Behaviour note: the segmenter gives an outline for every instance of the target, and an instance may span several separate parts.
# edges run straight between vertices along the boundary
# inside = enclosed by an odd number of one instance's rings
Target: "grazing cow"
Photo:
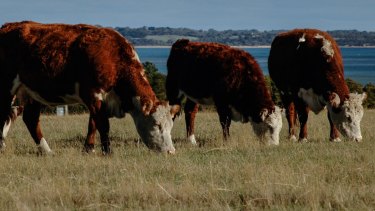
[[[268,62],[269,72],[272,79],[281,92],[281,98],[286,110],[286,114],[289,125],[289,134],[291,140],[297,140],[295,134],[295,126],[297,115],[300,123],[299,141],[307,141],[307,128],[306,124],[308,117],[308,113],[310,109],[315,113],[319,113],[326,105],[328,110],[328,117],[331,128],[330,133],[330,140],[335,142],[340,141],[338,130],[345,136],[357,141],[361,141],[362,137],[360,128],[360,124],[363,114],[362,102],[366,98],[366,94],[356,94],[350,93],[344,78],[343,62],[339,48],[331,36],[325,32],[312,29],[298,29],[288,32],[279,34],[272,43]]]
[[[0,31],[0,128],[6,131],[11,108],[12,100],[19,90],[24,90],[31,99],[24,107],[23,114],[23,119],[32,137],[40,150],[47,153],[51,151],[41,131],[39,120],[41,104],[52,105],[79,103],[86,105],[90,112],[87,137],[83,148],[88,152],[93,151],[96,130],[99,131],[103,154],[111,153],[109,138],[109,117],[124,117],[126,111],[133,117],[137,130],[142,140],[148,147],[157,151],[175,152],[170,133],[173,123],[173,109],[165,102],[158,101],[147,79],[141,63],[135,51],[129,42],[114,30],[86,25],[42,24],[28,21],[3,25]],[[4,146],[4,139],[7,132],[3,132],[0,138],[0,146]]]
[[[206,43],[192,42],[184,39],[178,41],[173,44],[167,64],[168,70],[166,85],[168,99],[171,105],[176,105],[181,106],[181,101],[185,95],[187,99],[184,109],[185,113],[187,135],[188,139],[194,144],[196,143],[194,132],[194,122],[195,116],[198,110],[198,104],[215,104],[223,131],[224,139],[228,139],[231,120],[245,122],[252,120],[254,130],[257,135],[262,136],[266,135],[270,144],[279,145],[279,135],[282,125],[282,120],[281,109],[276,106],[272,100],[269,92],[266,87],[264,76],[258,64],[252,56],[245,51],[220,44],[212,43]]]

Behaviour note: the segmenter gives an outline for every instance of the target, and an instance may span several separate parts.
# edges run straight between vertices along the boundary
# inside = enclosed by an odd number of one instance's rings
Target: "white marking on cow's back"
[[[302,43],[306,41],[305,36],[305,32],[300,39],[299,37],[299,43]]]
[[[313,37],[317,39],[322,39],[323,41],[323,46],[321,47],[321,51],[325,53],[326,55],[331,57],[332,59],[334,55],[334,51],[332,47],[332,43],[327,39],[323,36],[319,34],[317,34]],[[329,59],[326,61],[328,62],[331,60]]]
[[[297,45],[297,49],[298,51],[300,47],[300,43],[302,43],[306,41],[305,36],[305,32],[302,36],[301,38],[300,36],[298,43],[299,41],[298,47]]]
[[[311,88],[307,90],[301,87],[298,93],[298,96],[303,99],[304,102],[309,106],[312,111],[316,114],[323,110],[325,106],[325,102],[323,96],[319,95],[318,95],[315,93],[314,92],[312,88]]]

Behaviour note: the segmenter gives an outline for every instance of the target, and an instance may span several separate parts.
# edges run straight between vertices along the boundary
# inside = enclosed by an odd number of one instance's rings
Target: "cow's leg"
[[[11,117],[10,119],[11,111],[11,105],[13,97],[10,95],[2,95],[0,99],[0,129],[1,127],[2,131],[0,131],[0,151],[3,151],[5,148],[5,139],[9,130],[11,123]],[[0,93],[0,95],[3,94],[5,93]]]
[[[295,126],[297,118],[297,114],[295,109],[295,105],[294,102],[289,99],[286,99],[286,97],[282,97],[283,105],[284,105],[286,109],[286,118],[288,122],[289,130],[289,140],[294,141],[292,142],[297,141],[295,130]]]
[[[85,144],[85,148],[86,152],[92,152],[94,148],[95,138],[95,136],[96,128],[99,132],[101,141],[102,149],[103,154],[109,154],[111,153],[109,137],[109,120],[106,112],[105,105],[102,101],[98,100],[96,100],[92,105],[88,106],[90,111],[90,115],[88,127],[88,132]]]
[[[339,137],[339,132],[335,125],[334,125],[330,116],[329,112],[328,110],[327,114],[330,125],[330,141],[335,142],[339,142],[342,140]]]
[[[40,116],[41,104],[38,102],[34,101],[30,101],[24,106],[23,115],[23,120],[27,127],[34,141],[37,145],[40,153],[45,153],[49,154],[52,153],[52,152],[47,142],[44,138],[41,130],[40,123],[40,119],[39,121]]]
[[[199,105],[192,101],[188,99],[187,98],[186,103],[184,108],[185,114],[185,120],[186,126],[187,138],[191,143],[195,145],[196,143],[196,141],[194,133],[194,123],[196,114],[198,111]]]
[[[222,127],[224,140],[226,140],[228,139],[230,135],[229,130],[231,122],[231,111],[229,107],[216,104],[216,108],[218,113],[221,126]]]
[[[300,124],[300,128],[299,139],[300,142],[307,142],[307,122],[308,118],[309,108],[305,103],[300,100],[296,100],[295,103],[295,107],[297,111]]]
[[[294,103],[292,101],[288,106],[286,110],[286,114],[289,126],[289,139],[292,141],[297,141],[296,134],[296,127],[295,127],[297,119],[297,114]]]
[[[88,153],[93,153],[95,152],[94,148],[96,135],[96,127],[93,115],[92,115],[90,111],[90,115],[88,125],[88,130],[87,135],[84,146],[84,151]]]

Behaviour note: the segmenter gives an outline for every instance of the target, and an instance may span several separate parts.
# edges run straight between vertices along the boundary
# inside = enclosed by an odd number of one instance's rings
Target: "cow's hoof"
[[[339,138],[334,138],[332,139],[331,137],[330,141],[333,142],[341,142],[341,139]]]
[[[289,140],[292,142],[297,142],[297,139],[295,135],[293,135],[289,137]]]
[[[306,138],[300,138],[299,141],[299,143],[308,143],[308,139]]]
[[[104,145],[106,146],[102,146],[102,155],[107,156],[107,155],[111,155],[112,153],[112,151],[110,147],[108,146],[110,145]]]
[[[0,142],[0,153],[4,152],[6,147],[6,145],[4,141],[2,139]]]
[[[53,153],[49,146],[47,142],[43,137],[40,141],[41,142],[37,145],[38,149],[38,154],[43,155],[52,155]]]
[[[83,149],[82,150],[83,153],[91,154],[95,154],[95,152],[94,145],[85,144]]]
[[[191,135],[187,138],[189,142],[193,145],[197,145],[197,142],[195,138],[195,137],[194,133],[193,135]]]
[[[108,156],[112,155],[112,151],[110,150],[108,151],[102,151],[102,155],[104,156]]]

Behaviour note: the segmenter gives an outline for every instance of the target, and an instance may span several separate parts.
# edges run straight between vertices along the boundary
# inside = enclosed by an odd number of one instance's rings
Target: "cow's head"
[[[327,107],[328,108],[330,117],[333,123],[338,129],[342,135],[352,140],[360,142],[362,139],[361,131],[360,127],[360,123],[363,116],[363,109],[362,102],[366,99],[367,95],[366,93],[361,94],[351,93],[345,99],[342,104],[339,97],[336,93],[331,93]]]
[[[266,138],[268,144],[273,145],[279,145],[279,134],[281,130],[282,126],[282,114],[283,110],[277,106],[276,105],[274,110],[270,112],[268,109],[264,109],[260,112],[260,116],[261,122],[259,123],[252,123],[253,128],[255,133],[260,137],[262,137]]]
[[[150,101],[145,103],[141,103],[140,97],[133,97],[133,103],[135,107],[134,111],[131,112],[138,132],[143,142],[151,149],[162,152],[166,152],[172,154],[176,153],[174,148],[171,136],[171,131],[173,126],[173,122],[172,118],[174,117],[176,110],[174,107],[169,106],[169,102],[157,102],[154,104]]]

